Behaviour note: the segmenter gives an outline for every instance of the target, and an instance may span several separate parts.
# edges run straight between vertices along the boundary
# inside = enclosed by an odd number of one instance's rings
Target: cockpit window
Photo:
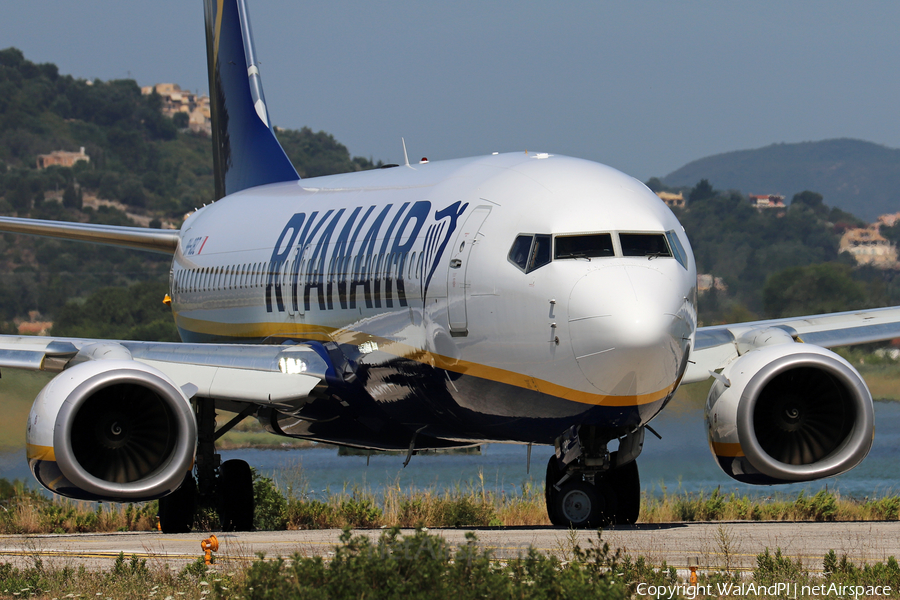
[[[524,271],[526,269],[533,239],[533,235],[521,235],[516,238],[508,256],[509,260],[515,264]]]
[[[611,234],[607,233],[597,234],[565,236],[556,236],[555,241],[555,259],[611,257],[615,255]]]
[[[535,235],[535,241],[532,252],[531,260],[529,266],[526,272],[530,272],[551,262],[551,235]]]
[[[679,263],[686,269],[688,268],[687,259],[687,253],[680,241],[675,231],[671,230],[665,233],[674,256]]]
[[[664,234],[634,233],[620,233],[619,237],[623,255],[627,257],[643,256],[654,257],[667,257],[672,256],[667,244]]]
[[[516,238],[508,256],[509,260],[521,269],[527,273],[539,268],[551,262],[551,236],[544,234],[537,234],[535,235],[521,235]]]

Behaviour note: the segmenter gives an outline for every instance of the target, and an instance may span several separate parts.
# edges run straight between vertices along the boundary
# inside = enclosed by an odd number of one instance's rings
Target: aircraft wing
[[[0,217],[0,231],[47,237],[132,248],[171,255],[176,252],[179,241],[179,231],[132,227],[53,221],[38,219],[7,217]]]
[[[885,308],[768,320],[698,328],[695,340],[695,345],[683,383],[693,383],[702,381],[710,377],[710,373],[721,369],[741,355],[760,346],[792,342],[812,344],[827,348],[863,343],[889,340],[900,337],[900,307]]]
[[[326,377],[334,373],[324,348],[306,344],[286,345],[198,344],[97,340],[74,338],[0,336],[0,367],[57,372],[84,362],[108,360],[132,360],[149,365],[165,374],[189,397],[197,396],[238,403],[251,403],[277,407],[284,404],[296,404],[312,395],[318,387],[325,387]]]

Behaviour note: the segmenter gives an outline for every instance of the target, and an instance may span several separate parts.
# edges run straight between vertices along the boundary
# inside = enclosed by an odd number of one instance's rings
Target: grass
[[[311,498],[302,482],[302,473],[296,476],[298,487],[280,488],[269,478],[254,474],[256,510],[254,525],[260,530],[402,527],[442,527],[549,526],[542,487],[525,486],[516,494],[493,492],[485,488],[483,478],[477,484],[447,489],[405,489],[396,484],[377,493],[365,488],[345,489],[322,500]],[[715,521],[889,521],[900,519],[900,496],[865,499],[844,498],[837,492],[824,490],[810,496],[802,492],[795,497],[757,498],[733,494],[680,492],[671,494],[664,490],[661,496],[644,494],[639,523]],[[94,504],[47,496],[27,488],[20,482],[10,483],[0,478],[0,534],[144,531],[156,528],[157,503],[123,504]],[[219,528],[215,511],[199,508],[195,520],[195,531],[207,531]]]
[[[44,372],[34,372],[11,369],[3,369],[0,381],[0,404],[3,408],[3,417],[0,421],[0,452],[8,452],[24,449],[27,419],[34,399],[43,387],[52,379],[52,375]]]
[[[887,496],[875,499],[861,499],[844,498],[837,492],[821,490],[811,497],[802,492],[795,497],[755,498],[733,494],[722,494],[717,489],[711,493],[692,493],[682,492],[670,495],[664,491],[661,496],[643,496],[639,522],[650,523],[709,521],[868,521],[897,520],[900,515],[900,496]]]
[[[0,561],[0,598],[112,598],[125,600],[155,598],[177,598],[187,600],[198,600],[210,597],[210,590],[215,590],[217,597],[228,597],[228,592],[243,581],[249,564],[221,573],[213,568],[208,568],[201,559],[176,572],[163,562],[155,561],[151,562],[133,555],[129,558],[120,553],[110,570],[88,570],[83,567],[59,566],[35,556],[30,558],[30,566],[21,569]]]

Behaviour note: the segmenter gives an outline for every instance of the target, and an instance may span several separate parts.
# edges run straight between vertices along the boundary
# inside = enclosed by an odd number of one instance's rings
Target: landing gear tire
[[[557,497],[559,493],[554,486],[561,479],[562,474],[558,466],[558,461],[555,456],[551,456],[547,467],[545,485],[545,498],[547,509],[549,519],[554,526],[560,527],[565,525],[556,508]]]
[[[219,515],[223,531],[249,531],[253,530],[254,502],[252,475],[248,462],[240,460],[230,460],[222,463],[218,480],[219,504]]]
[[[185,533],[190,532],[193,525],[197,494],[197,487],[192,473],[188,471],[181,486],[174,492],[164,497],[159,499],[159,512],[160,526],[163,533]]]
[[[597,484],[591,484],[586,481],[567,481],[556,495],[556,507],[557,514],[564,526],[576,528],[590,528],[604,526],[613,522],[615,511],[615,495],[611,488],[602,481]]]
[[[623,466],[610,471],[605,478],[606,483],[615,491],[617,498],[617,504],[615,514],[615,524],[634,524],[638,519],[640,512],[641,495],[640,480],[637,462],[633,461]]]

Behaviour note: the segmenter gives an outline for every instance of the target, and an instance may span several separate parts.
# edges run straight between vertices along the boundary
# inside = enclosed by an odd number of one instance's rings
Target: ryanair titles
[[[267,312],[306,311],[315,303],[320,310],[354,309],[363,304],[368,308],[393,307],[395,298],[400,307],[408,306],[405,275],[414,270],[419,281],[422,300],[426,297],[429,285],[459,220],[469,205],[456,202],[445,208],[433,211],[431,201],[420,201],[413,203],[378,205],[294,214],[285,225],[273,249],[265,290]],[[416,264],[409,264],[417,255]]]

